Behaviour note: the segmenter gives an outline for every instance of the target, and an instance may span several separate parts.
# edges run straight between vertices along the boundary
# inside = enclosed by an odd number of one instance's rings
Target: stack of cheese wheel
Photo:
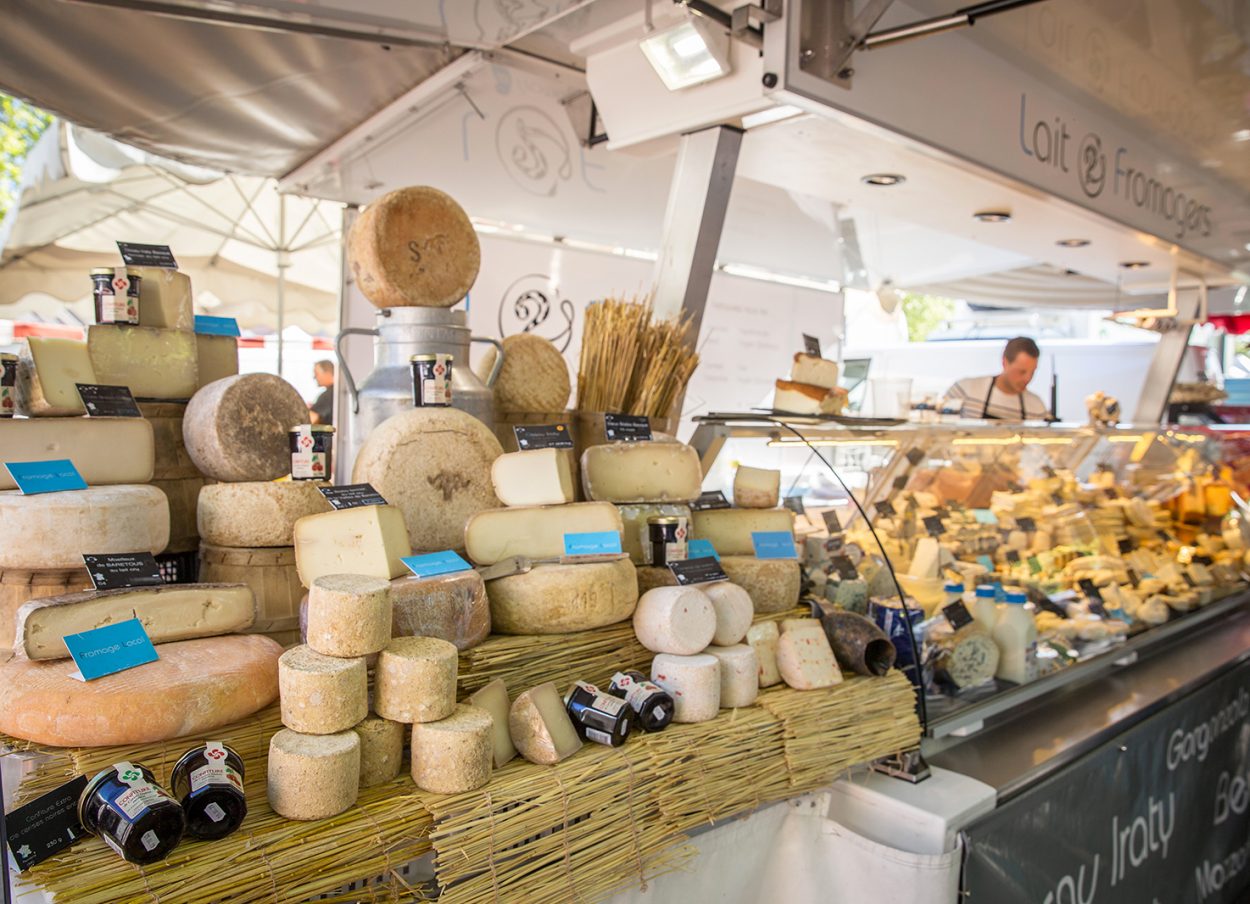
[[[606,532],[620,534],[623,524],[615,506],[607,502],[574,503],[575,491],[570,459],[561,449],[540,449],[503,454],[494,461],[491,472],[495,495],[508,506],[481,512],[472,517],[464,530],[467,554],[477,565],[493,565],[518,556],[534,560],[559,559],[566,555],[565,535]],[[636,571],[628,557],[622,555],[607,561],[566,564],[538,564],[527,572],[487,581],[493,632],[519,635],[554,634],[588,630],[623,621],[632,615],[638,596]]]
[[[285,644],[298,642],[298,609],[302,591],[295,565],[294,524],[299,518],[331,509],[319,489],[325,482],[290,480],[290,429],[308,421],[308,410],[296,390],[282,378],[267,374],[229,375],[206,385],[192,397],[182,421],[182,435],[188,459],[211,481],[200,489],[196,515],[200,541],[200,578],[207,581],[242,582],[251,586],[258,600],[259,614],[254,630],[271,636]]]
[[[670,694],[674,701],[674,721],[680,723],[705,722],[715,717],[721,705],[721,664],[717,657],[705,652],[716,636],[718,625],[716,607],[699,586],[680,587],[672,586],[652,589],[643,594],[634,613],[633,624],[636,636],[644,647],[657,654],[652,661],[651,680]]]

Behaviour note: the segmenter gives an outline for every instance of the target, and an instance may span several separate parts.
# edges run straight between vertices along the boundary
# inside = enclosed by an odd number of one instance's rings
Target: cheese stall
[[[1246,886],[1239,744],[1250,719],[1250,492],[1217,431],[1163,422],[1193,329],[1243,285],[1250,212],[1237,158],[1199,167],[1160,111],[1127,111],[1037,44],[1124,27],[1093,59],[1140,66],[1125,20],[1076,2],[983,4],[952,18],[938,1],[426,3],[84,3],[19,1],[13,34],[1,38],[0,85],[83,126],[192,164],[276,177],[281,191],[344,205],[334,425],[317,424],[287,378],[240,367],[237,334],[205,322],[193,286],[160,235],[130,235],[88,275],[96,314],[82,339],[30,335],[0,364],[0,756],[9,893],[20,902],[767,900],[1084,900],[1109,881],[1111,900],[1231,901]],[[968,421],[905,390],[890,411],[849,381],[847,310],[867,259],[902,287],[956,286],[1046,263],[1041,296],[1079,306],[1094,279],[1115,297],[1114,317],[1150,333],[1149,361],[1129,389],[1062,376],[1063,422]],[[154,48],[151,57],[91,61],[71,80],[59,63],[89,41]],[[156,85],[149,75],[193,48],[216,63]],[[1214,12],[1192,25],[1225,49],[1250,42]],[[1133,174],[1147,173],[1173,206],[1134,203]],[[1195,129],[1223,115],[1210,97],[1190,115]],[[1088,348],[1089,380],[1110,373]]]

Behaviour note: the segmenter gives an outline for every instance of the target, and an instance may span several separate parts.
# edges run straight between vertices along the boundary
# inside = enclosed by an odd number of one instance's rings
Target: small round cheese
[[[720,707],[726,709],[753,705],[758,695],[759,685],[759,663],[755,650],[749,645],[740,644],[735,646],[709,647],[706,654],[716,657],[720,664]]]
[[[375,672],[374,709],[379,716],[401,723],[422,723],[440,720],[450,715],[456,706],[456,691],[458,652],[454,644],[431,636],[394,638],[380,653]]]
[[[347,658],[367,656],[379,652],[390,642],[392,631],[392,608],[389,582],[379,578],[354,574],[334,574],[314,578],[310,589],[307,613],[306,644],[322,655]]]
[[[457,704],[450,715],[442,720],[413,724],[411,750],[411,772],[414,783],[424,791],[443,794],[461,793],[479,788],[488,783],[492,774],[494,753],[493,736],[493,721],[488,711],[466,704]]]
[[[298,518],[331,510],[330,504],[319,490],[330,485],[320,481],[296,481],[292,480],[207,484],[200,489],[196,509],[198,532],[202,541],[211,545],[235,548],[288,547],[294,546],[294,525]]]
[[[361,759],[360,739],[353,731],[324,735],[308,735],[284,729],[274,735],[269,746],[267,783],[268,800],[272,809],[285,818],[305,821],[325,819],[340,814],[356,803],[359,790]]]
[[[279,660],[279,683],[282,722],[288,728],[306,734],[330,734],[345,731],[363,720],[368,712],[366,663],[362,658],[337,658],[323,655],[306,646],[297,646],[283,653]]]
[[[624,621],[634,613],[638,598],[635,568],[628,558],[614,561],[564,565],[556,564],[535,566],[530,572],[487,581],[486,592],[489,598],[492,630],[498,634],[520,635],[555,634],[589,630]]]
[[[699,585],[700,589],[708,596],[714,607],[716,618],[716,630],[711,641],[713,645],[727,647],[739,644],[746,635],[753,621],[754,611],[751,598],[743,588],[727,581]]]
[[[653,652],[689,655],[702,651],[712,640],[717,628],[716,612],[709,597],[696,587],[661,587],[649,591],[640,598],[633,619],[635,634],[642,645]]]
[[[674,701],[674,721],[680,723],[696,723],[714,719],[720,708],[721,681],[720,676],[720,662],[714,655],[702,654],[685,656],[662,653],[653,658],[651,670],[651,680],[670,694]]]
[[[493,388],[496,411],[502,413],[558,413],[564,411],[570,395],[570,381],[569,368],[563,356],[551,341],[531,333],[521,333],[503,338],[504,361]],[[475,370],[480,379],[485,383],[498,357],[495,347],[488,347]]]
[[[207,477],[224,482],[272,481],[291,472],[290,429],[309,420],[308,409],[294,387],[278,376],[261,372],[226,377],[208,384],[194,394],[187,406],[183,421],[183,437],[187,452],[198,470]]]
[[[398,776],[401,770],[404,741],[404,724],[374,716],[370,716],[352,728],[360,740],[360,775],[359,784],[362,789],[389,782]]]

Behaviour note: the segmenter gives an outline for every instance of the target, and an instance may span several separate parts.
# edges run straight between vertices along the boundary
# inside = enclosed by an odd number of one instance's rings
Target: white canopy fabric
[[[950,281],[907,286],[909,291],[956,299],[975,305],[1014,308],[1059,308],[1113,310],[1139,306],[1141,299],[1127,297],[1113,284],[1045,264],[1038,264]]]

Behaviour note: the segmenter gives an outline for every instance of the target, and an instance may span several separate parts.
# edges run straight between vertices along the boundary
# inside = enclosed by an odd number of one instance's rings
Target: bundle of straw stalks
[[[690,321],[684,317],[674,320],[654,320],[650,299],[609,299],[588,306],[586,310],[577,384],[577,408],[582,411],[619,413],[661,418],[668,417],[677,403],[698,363],[698,356],[689,343]]]

